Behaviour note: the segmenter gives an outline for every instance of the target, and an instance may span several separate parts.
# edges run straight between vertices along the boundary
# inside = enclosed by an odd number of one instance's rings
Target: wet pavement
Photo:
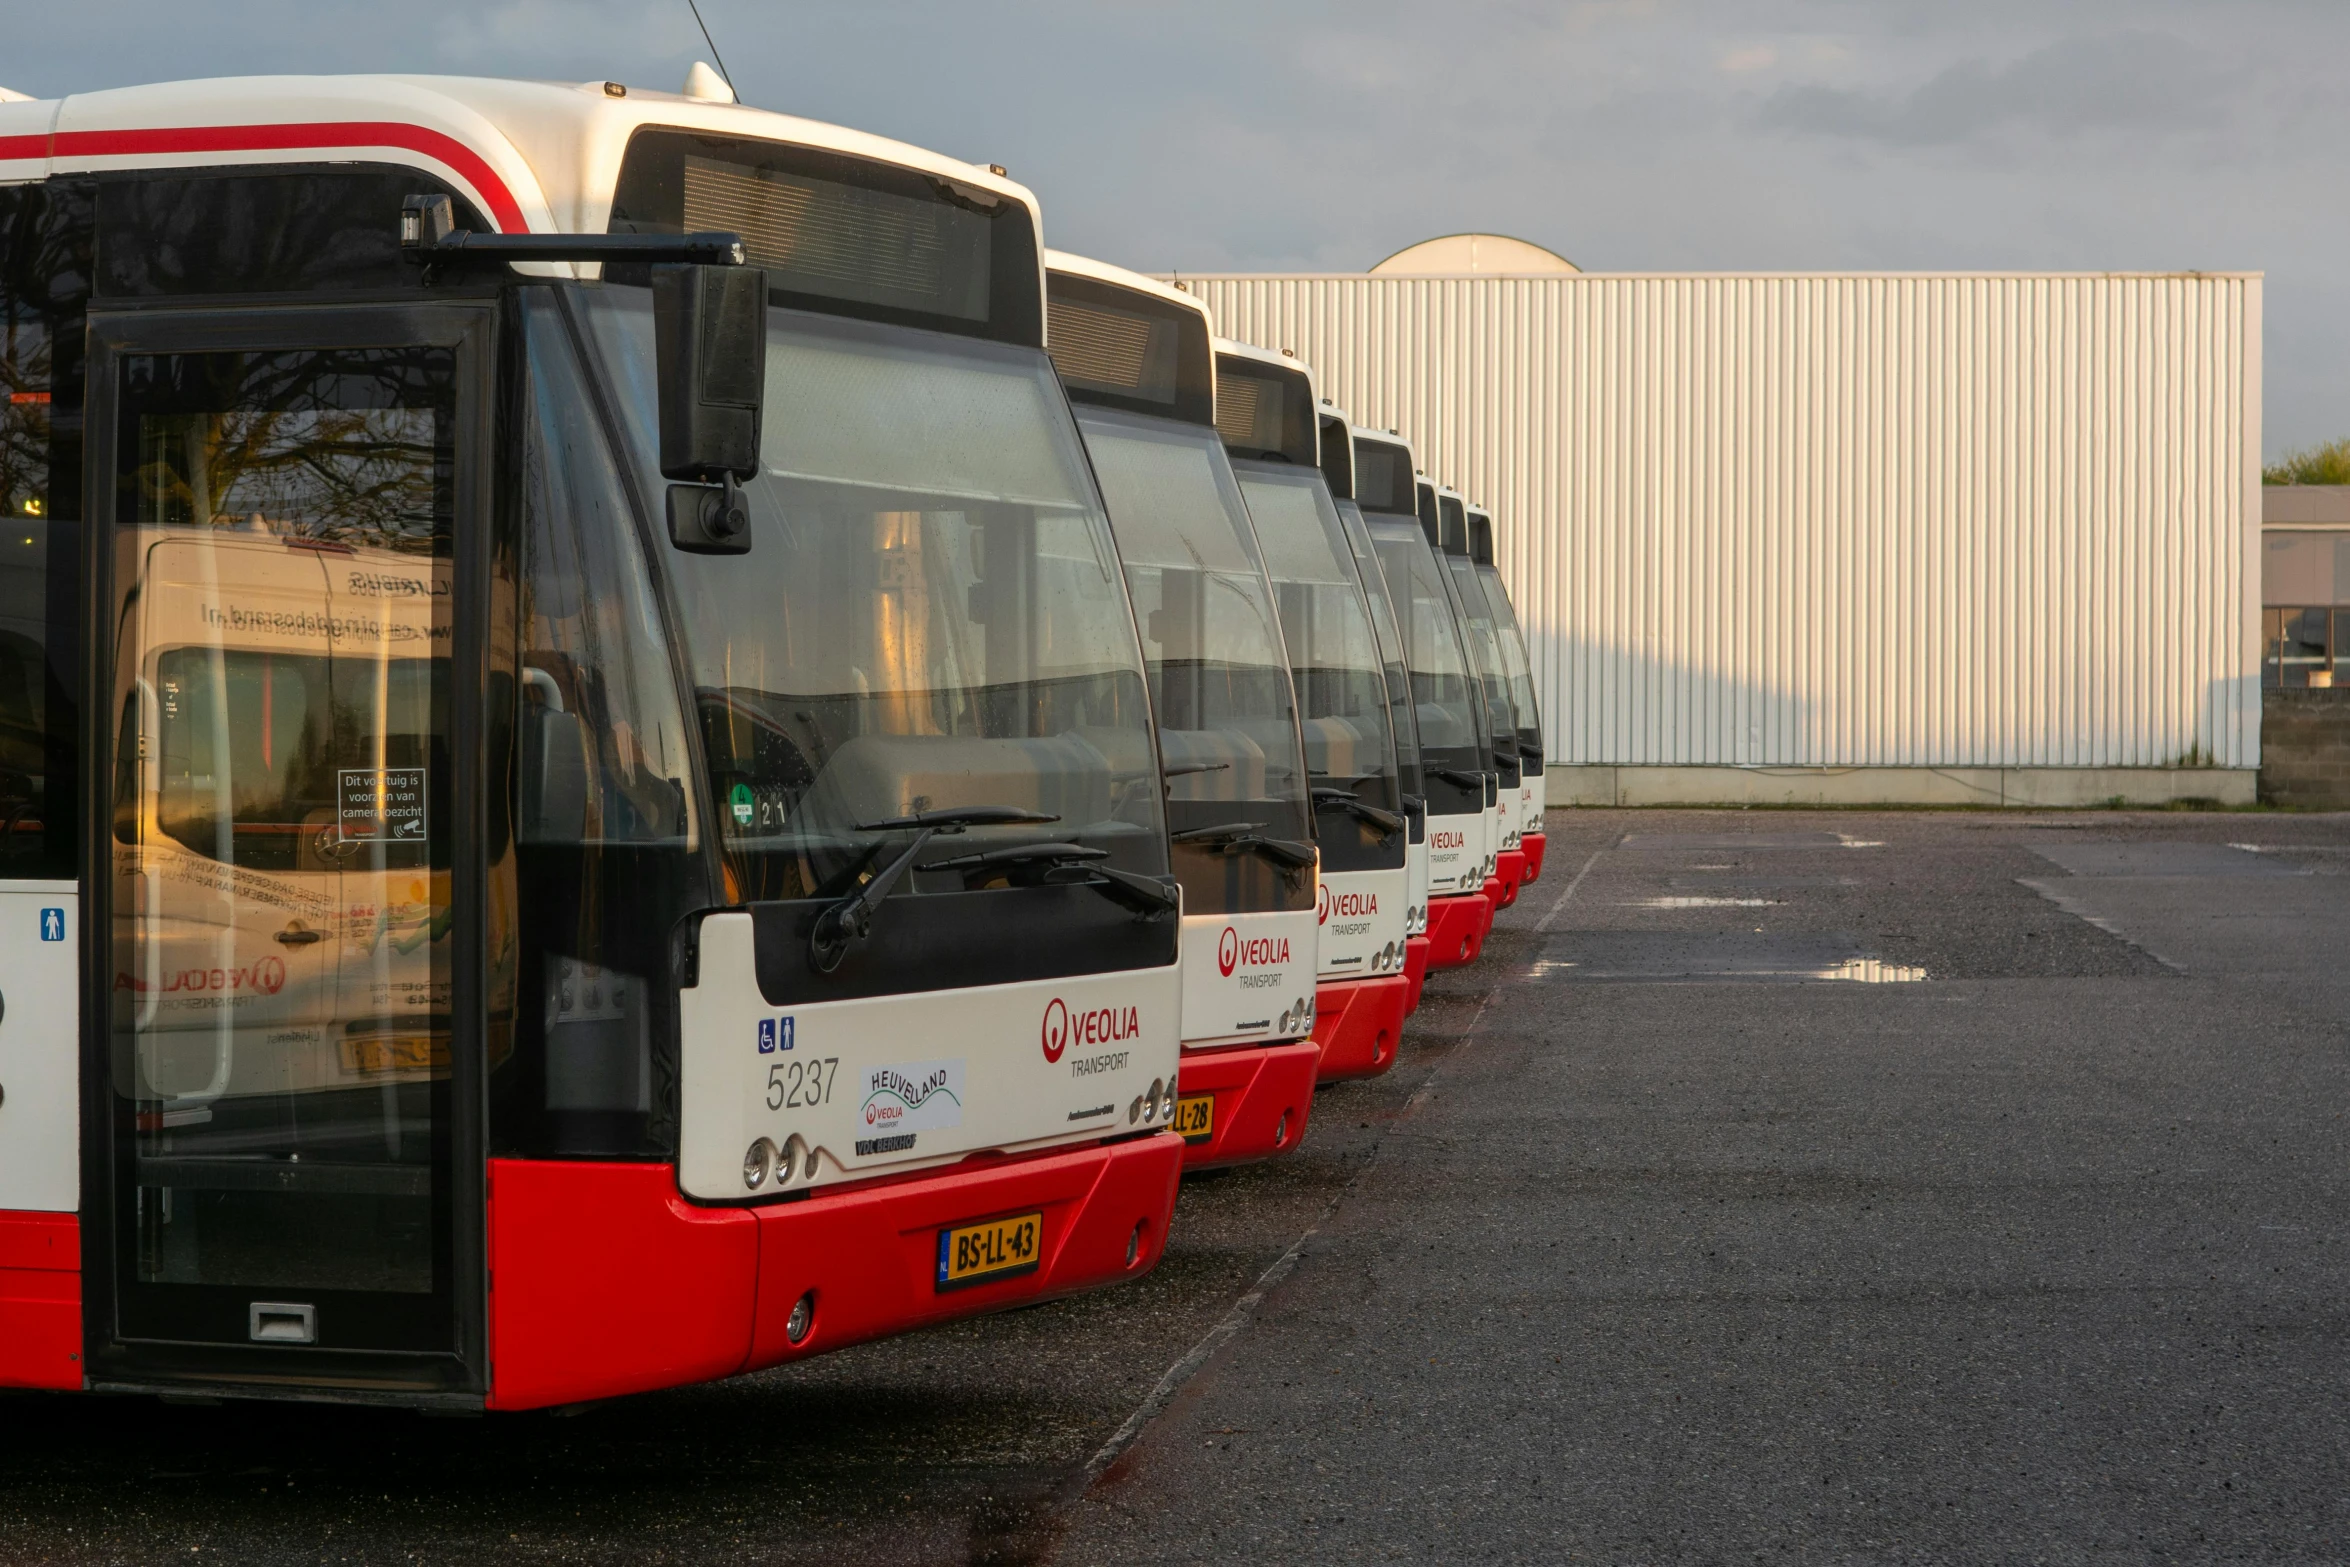
[[[354,1410],[0,1395],[0,1562],[1092,1562],[1225,1560],[2350,1559],[2350,1170],[2341,1147],[2350,1095],[2350,818],[2256,814],[1695,813],[1555,811],[1545,877],[1506,915],[1476,969],[1435,977],[1390,1075],[1318,1094],[1306,1146],[1287,1161],[1186,1182],[1166,1263],[1136,1286],[856,1349],[790,1369],[555,1415],[454,1420]]]

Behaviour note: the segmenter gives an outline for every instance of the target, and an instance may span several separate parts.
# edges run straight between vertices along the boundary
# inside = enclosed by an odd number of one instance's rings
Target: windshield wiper
[[[1265,824],[1253,822],[1233,822],[1179,831],[1170,835],[1173,843],[1219,847],[1229,852],[1244,850],[1254,852],[1292,872],[1309,868],[1317,861],[1314,846],[1292,840],[1263,837],[1256,830]]]
[[[934,835],[960,832],[971,826],[1032,824],[1058,821],[1060,817],[1022,807],[999,805],[970,805],[935,809],[858,825],[858,831],[873,832],[915,829],[914,839],[862,884],[820,913],[810,929],[810,961],[820,974],[836,971],[852,943],[867,938],[875,911]]]
[[[1343,810],[1377,829],[1383,838],[1405,829],[1407,824],[1404,818],[1363,801],[1350,791],[1340,788],[1323,786],[1313,788],[1310,792],[1316,810],[1336,809]]]
[[[1223,770],[1229,770],[1232,764],[1228,761],[1193,761],[1166,764],[1162,770],[1163,790],[1170,790],[1172,780],[1178,777],[1194,775]]]
[[[907,815],[858,824],[858,831],[883,831],[928,828],[950,831],[972,826],[1057,823],[1059,816],[1022,807],[1001,805],[967,805],[920,811]]]
[[[1142,915],[1154,917],[1175,910],[1180,895],[1165,882],[1099,863],[1110,855],[1106,849],[1062,842],[1010,845],[934,861],[919,867],[926,872],[961,872],[968,890],[1001,870],[1014,885],[1086,885]]]
[[[1474,772],[1448,768],[1431,769],[1431,775],[1453,784],[1460,788],[1478,791],[1481,795],[1484,788],[1486,776],[1483,772]]]
[[[821,973],[829,974],[838,968],[852,942],[868,937],[874,911],[940,827],[924,826],[911,842],[862,885],[819,913],[810,930],[810,963]]]

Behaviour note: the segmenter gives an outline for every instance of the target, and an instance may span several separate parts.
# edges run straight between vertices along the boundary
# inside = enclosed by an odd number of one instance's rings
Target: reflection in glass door
[[[124,355],[119,361],[113,578],[112,997],[117,1319],[124,1338],[299,1348],[430,1351],[452,1345],[448,1132],[451,1051],[450,694],[456,349],[425,347]]]

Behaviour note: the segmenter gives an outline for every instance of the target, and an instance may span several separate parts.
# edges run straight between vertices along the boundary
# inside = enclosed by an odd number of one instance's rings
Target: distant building
[[[2263,564],[2262,575],[2262,681],[2268,687],[2331,687],[2337,682],[2337,663],[2350,664],[2350,490],[2350,486],[2269,486],[2262,491]]]
[[[2253,798],[2260,743],[2263,648],[2259,364],[2262,279],[2256,274],[1620,275],[1582,273],[1547,249],[1498,236],[1456,234],[1402,251],[1367,275],[1169,275],[1207,300],[1227,334],[1299,353],[1356,420],[1413,437],[1431,475],[1494,507],[1504,568],[1528,630],[1545,706],[1554,801],[2065,803]]]
[[[1409,246],[1371,267],[1370,274],[1378,276],[1529,276],[1577,274],[1582,270],[1566,258],[1531,242],[1500,235],[1466,233],[1443,236]]]

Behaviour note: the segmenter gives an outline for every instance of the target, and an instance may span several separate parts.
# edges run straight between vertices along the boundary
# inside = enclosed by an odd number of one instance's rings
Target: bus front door
[[[101,1385],[265,1382],[469,1397],[479,1390],[479,1094],[480,1068],[480,875],[479,702],[481,656],[463,607],[481,590],[465,550],[478,547],[484,316],[463,307],[94,317],[90,415],[93,485],[90,570],[101,589],[92,744],[104,783],[89,855],[90,1070],[105,1089],[86,1096],[85,1275],[93,1379]]]

